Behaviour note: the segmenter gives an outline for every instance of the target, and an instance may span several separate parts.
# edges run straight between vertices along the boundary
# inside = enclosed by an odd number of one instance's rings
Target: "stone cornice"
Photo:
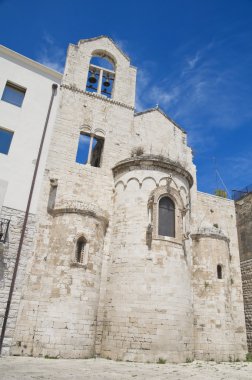
[[[127,171],[138,170],[147,170],[164,169],[169,172],[173,171],[187,179],[190,187],[193,185],[193,178],[191,174],[179,163],[171,160],[162,156],[152,155],[143,155],[141,156],[133,157],[121,161],[116,164],[112,170],[115,177],[118,175]]]
[[[134,107],[127,105],[124,103],[117,101],[113,99],[107,98],[107,97],[100,94],[88,92],[80,89],[73,85],[61,84],[61,86],[59,87],[67,89],[71,91],[80,93],[84,95],[86,95],[93,98],[96,98],[105,102],[107,102],[111,104],[117,105],[124,108],[134,111]]]
[[[104,224],[105,227],[107,227],[109,222],[109,218],[107,212],[106,212],[101,209],[96,205],[95,204],[78,201],[65,201],[57,203],[56,202],[55,208],[49,210],[52,215],[55,216],[68,213],[72,213],[84,215],[92,217],[100,221]]]
[[[201,238],[210,238],[218,240],[223,240],[227,242],[228,244],[230,241],[230,239],[226,236],[222,234],[211,232],[210,231],[206,232],[200,231],[201,232],[190,234],[190,236],[191,238],[196,241],[200,239]]]

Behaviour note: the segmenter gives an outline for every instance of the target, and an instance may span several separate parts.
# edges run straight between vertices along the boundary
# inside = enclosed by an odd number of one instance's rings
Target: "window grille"
[[[84,238],[82,237],[81,237],[77,240],[76,247],[76,262],[78,263],[82,263],[83,261],[84,254],[86,242]]]

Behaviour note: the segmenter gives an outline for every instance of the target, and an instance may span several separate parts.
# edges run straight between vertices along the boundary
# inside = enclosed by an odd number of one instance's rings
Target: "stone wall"
[[[24,216],[24,212],[2,206],[1,217],[10,219],[9,231],[7,241],[3,246],[3,250],[0,254],[0,327],[2,325],[11,283],[21,232]],[[35,216],[30,213],[25,236],[18,269],[12,300],[6,331],[2,352],[3,355],[8,355],[11,344],[14,331],[16,324],[17,314],[20,306],[20,302],[25,276],[27,265],[31,259],[33,247],[33,240],[35,232]]]
[[[102,264],[106,257],[103,252],[104,240],[108,251],[109,236],[106,236],[108,224],[111,220],[114,183],[112,169],[119,157],[129,157],[131,148],[128,144],[128,138],[131,134],[133,123],[132,91],[124,94],[125,104],[121,103],[120,94],[111,100],[97,94],[85,93],[85,84],[79,70],[83,70],[89,61],[93,46],[85,45],[78,49],[71,47],[68,58],[64,80],[61,91],[61,98],[49,152],[40,200],[39,215],[39,225],[32,268],[28,275],[18,318],[17,327],[13,343],[12,354],[19,354],[70,357],[93,357],[96,344],[99,351],[99,339],[96,339],[96,330],[101,338],[102,313],[98,311],[100,301],[100,287],[105,281],[100,277],[103,272]],[[102,135],[105,140],[100,168],[76,163],[76,155],[80,132]],[[113,46],[111,53],[116,55],[118,74],[123,73],[124,78],[133,89],[135,82],[135,69],[130,68],[129,61]],[[89,252],[86,265],[72,265],[73,253],[76,248],[76,238],[82,234],[89,244]],[[57,184],[54,209],[47,208],[52,181]],[[116,87],[118,92],[123,83],[120,74]],[[71,69],[74,63],[76,70]]]
[[[236,227],[236,219],[234,201],[201,193],[197,193],[197,205],[198,219],[194,226],[193,241],[193,250],[194,262],[193,269],[194,307],[195,317],[194,321],[195,335],[195,356],[200,359],[204,358],[219,360],[227,360],[244,359],[247,348],[241,280],[238,243]],[[222,279],[217,278],[217,264],[222,266]]]
[[[196,188],[195,167],[192,161],[191,149],[187,145],[185,132],[158,109],[154,109],[134,115],[135,72],[128,60],[107,38],[79,42],[78,46],[70,46],[61,92],[61,98],[49,151],[40,198],[38,216],[39,222],[34,254],[28,271],[11,351],[15,355],[26,355],[81,358],[97,355],[120,360],[155,361],[161,358],[170,361],[186,361],[194,358],[215,359],[243,358],[246,348],[240,271],[233,202],[197,193]],[[116,61],[115,92],[112,100],[100,95],[85,92],[85,80],[92,52],[108,50],[108,53]],[[104,146],[100,168],[76,163],[76,155],[80,133],[103,136]],[[169,196],[175,204],[175,237],[158,236],[158,207],[161,196]],[[190,234],[198,235],[203,220],[224,230],[224,240],[210,240],[207,235],[196,248],[190,238]],[[199,294],[205,282],[205,272],[209,282],[215,276],[216,262],[222,258],[227,271],[225,281],[220,282],[203,298]],[[84,236],[88,247],[83,265],[73,262],[77,239]],[[206,330],[197,333],[193,325],[194,312],[196,325],[206,323]],[[221,351],[216,350],[220,328],[224,342]],[[224,318],[225,322],[219,327],[219,318]],[[208,266],[212,254],[212,271]],[[208,350],[209,338],[214,342]],[[217,306],[218,302],[222,302],[221,312]],[[204,269],[197,275],[200,266]]]
[[[240,256],[241,262],[252,259],[252,192],[240,200],[236,202],[237,226],[240,252]]]
[[[248,351],[252,353],[252,259],[248,260],[246,260],[241,262],[242,282],[243,290],[244,302],[245,316],[247,335]]]
[[[245,315],[247,334],[247,339],[249,352],[252,352],[252,195],[251,193],[246,196],[240,200],[236,202],[237,227],[238,231],[239,244],[241,265],[242,279],[244,301]]]
[[[184,250],[183,232],[184,218],[183,212],[184,204],[180,193],[185,191],[188,197],[189,185],[184,177],[179,175],[168,167],[162,167],[162,160],[155,166],[150,158],[145,157],[131,160],[131,170],[126,169],[124,173],[122,168],[115,176],[116,186],[113,224],[110,249],[111,259],[108,278],[102,347],[102,356],[118,360],[143,361],[156,361],[160,358],[176,362],[192,359],[193,338],[192,327],[192,320],[191,265],[191,253]],[[178,211],[176,215],[177,235],[173,238],[159,236],[156,232],[157,220],[155,216],[157,205],[157,199],[167,194],[173,197]],[[152,226],[152,239],[151,246],[146,242],[147,227],[150,222]],[[133,169],[138,162],[143,162],[139,166]],[[152,215],[148,217],[148,206]],[[188,212],[185,219],[189,218]]]

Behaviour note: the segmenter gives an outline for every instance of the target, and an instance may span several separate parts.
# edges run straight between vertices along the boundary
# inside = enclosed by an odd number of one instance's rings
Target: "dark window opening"
[[[3,92],[1,100],[2,100],[9,103],[19,107],[21,107],[23,102],[26,90],[25,88],[21,87],[10,82],[7,82]]]
[[[221,265],[217,265],[217,277],[218,279],[222,279],[222,266]]]
[[[92,166],[96,167],[100,167],[103,147],[104,143],[104,139],[96,136],[91,137],[90,135],[81,133],[80,136],[79,141],[76,158],[76,162],[81,164],[85,164],[89,163]],[[91,149],[90,147],[91,144]]]
[[[158,233],[159,235],[164,236],[175,237],[175,206],[173,201],[168,197],[164,197],[160,199],[159,204],[159,216]]]
[[[94,137],[93,139],[91,156],[91,160],[90,162],[91,166],[98,167],[100,167],[103,144],[104,140],[100,138]]]
[[[76,262],[81,263],[83,262],[84,251],[86,242],[84,238],[85,237],[81,237],[77,240],[76,247]]]
[[[0,129],[0,153],[7,155],[8,155],[9,150],[13,136],[14,133],[13,132],[2,129]]]

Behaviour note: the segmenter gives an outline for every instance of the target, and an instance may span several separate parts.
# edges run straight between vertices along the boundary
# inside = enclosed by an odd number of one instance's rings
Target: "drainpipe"
[[[5,335],[6,326],[9,314],[11,302],[15,284],[18,267],[22,248],[23,244],[24,237],[27,224],[29,213],[31,203],[35,184],[39,165],[42,151],[45,137],[52,107],[54,98],[58,85],[54,83],[52,86],[52,92],[46,118],[42,136],[38,153],[32,181],[28,200],[26,208],[24,220],[21,232],[21,235],[18,248],[12,279],[8,297],[2,328],[1,332],[0,343],[0,355],[1,355],[3,343]]]

